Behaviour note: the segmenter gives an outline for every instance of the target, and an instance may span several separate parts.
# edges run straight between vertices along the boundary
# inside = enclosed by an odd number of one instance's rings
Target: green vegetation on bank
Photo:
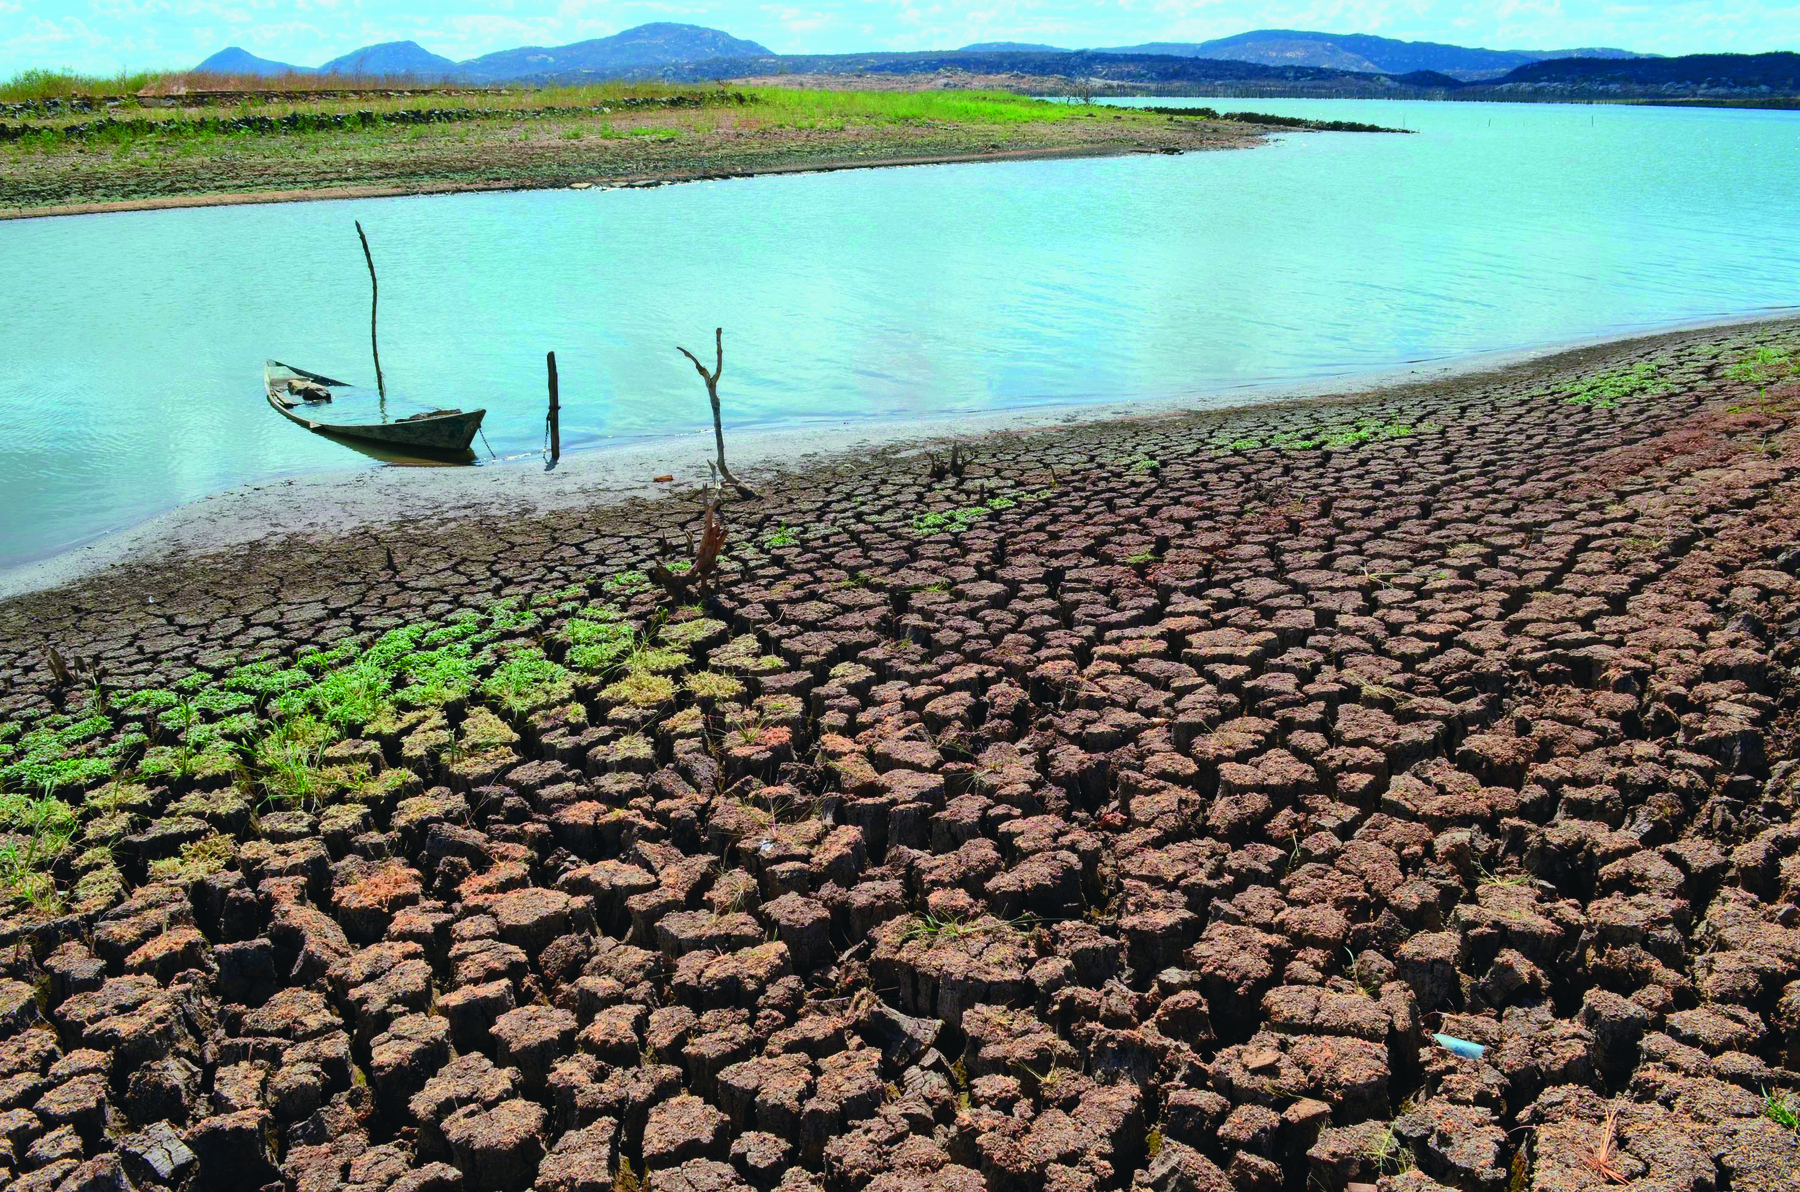
[[[749,105],[751,119],[782,127],[842,127],[859,124],[943,123],[997,125],[1065,122],[1094,115],[1070,105],[998,91],[933,91],[901,92],[754,87],[685,86],[635,81],[544,87],[359,89],[353,80],[341,89],[320,82],[316,89],[272,88],[214,99],[199,88],[159,93],[153,76],[122,75],[111,81],[33,71],[0,85],[0,102],[43,105],[46,100],[64,101],[26,117],[32,128],[87,126],[100,119],[142,126],[146,135],[191,132],[219,122],[260,116],[278,119],[305,116],[325,118],[277,132],[332,131],[330,117],[369,114],[377,117],[412,111],[491,117],[544,113],[581,114],[607,109],[701,109],[719,105]],[[81,103],[82,98],[114,99],[113,103]]]
[[[1600,373],[1583,379],[1569,388],[1564,395],[1564,400],[1572,405],[1609,409],[1630,398],[1665,391],[1672,386],[1660,377],[1660,367],[1655,362],[1645,361],[1629,367]]]
[[[1762,386],[1792,376],[1795,371],[1794,355],[1786,349],[1764,345],[1756,348],[1747,356],[1726,370],[1726,376],[1730,379],[1750,382]]]
[[[486,188],[586,186],[903,160],[961,159],[1002,152],[1134,151],[1152,145],[1174,148],[1245,143],[1256,134],[1121,109],[1085,107],[998,91],[874,91],[619,82],[553,87],[333,87],[312,75],[250,90],[185,90],[166,77],[132,91],[140,76],[92,81],[36,72],[0,87],[0,211],[24,211],[102,203],[165,205],[189,197],[276,192],[306,193],[364,187],[400,193]]]
[[[23,102],[91,96],[98,97],[112,97],[132,95],[165,79],[175,77],[176,72],[142,71],[123,71],[111,76],[88,75],[64,70],[29,68],[18,71],[9,79],[0,82],[0,102]]]
[[[429,621],[377,624],[352,637],[280,656],[266,650],[206,659],[195,669],[156,685],[125,689],[99,679],[65,688],[62,708],[0,722],[0,911],[25,909],[44,915],[99,909],[139,879],[194,880],[231,863],[240,848],[258,848],[259,822],[289,811],[315,816],[318,831],[362,830],[378,809],[401,823],[433,784],[472,790],[520,761],[512,748],[522,737],[588,730],[592,708],[610,714],[601,737],[623,767],[655,758],[650,731],[704,732],[698,709],[707,708],[731,724],[775,722],[798,713],[775,696],[749,700],[743,676],[783,669],[788,663],[765,655],[755,637],[731,640],[728,626],[696,605],[665,610],[637,572],[623,571],[536,595],[497,600]],[[172,844],[117,846],[155,824],[198,821],[211,833]]]
[[[989,125],[1065,122],[1093,115],[1071,105],[1030,98],[1003,91],[919,91],[911,92],[808,90],[777,87],[746,88],[757,104],[757,111],[787,123],[842,121],[853,123],[909,123],[931,121]]]
[[[1415,425],[1365,417],[1352,423],[1301,431],[1283,431],[1262,438],[1225,435],[1215,437],[1212,441],[1215,447],[1231,451],[1259,450],[1266,447],[1293,451],[1339,450],[1357,447],[1369,443],[1409,437],[1421,431],[1434,431],[1442,429],[1435,424]]]

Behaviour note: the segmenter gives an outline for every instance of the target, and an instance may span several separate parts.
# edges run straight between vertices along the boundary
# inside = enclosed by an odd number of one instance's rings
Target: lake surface
[[[727,328],[723,393],[728,427],[793,427],[1067,403],[1192,396],[1196,405],[1233,403],[1233,387],[1356,373],[1423,359],[1529,346],[1800,303],[1800,113],[1612,107],[1357,101],[1203,100],[1219,107],[1401,125],[1423,135],[1301,134],[1252,151],[844,172],[634,190],[533,192],[165,211],[0,223],[0,275],[8,279],[7,317],[0,319],[0,567],[46,555],[236,483],[374,462],[282,421],[263,402],[259,374],[265,357],[368,383],[368,284],[352,221],[364,222],[381,272],[382,361],[390,389],[465,408],[488,407],[487,440],[502,458],[542,447],[545,351],[559,355],[565,451],[708,426],[705,392],[677,343],[710,359],[712,327]]]

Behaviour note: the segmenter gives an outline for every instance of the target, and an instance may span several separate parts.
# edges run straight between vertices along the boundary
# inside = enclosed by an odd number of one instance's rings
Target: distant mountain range
[[[1752,55],[1716,54],[1630,61],[1571,59],[1525,64],[1489,85],[1473,85],[1472,90],[1501,93],[1495,97],[1610,98],[1670,99],[1679,98],[1758,99],[1800,96],[1800,53],[1776,52]]]
[[[610,36],[559,47],[521,47],[459,62],[430,52],[411,41],[387,42],[358,49],[311,69],[259,57],[235,46],[222,51],[200,64],[198,70],[257,75],[313,73],[495,81],[568,74],[601,76],[717,59],[776,57],[768,48],[708,27],[656,22]],[[1228,60],[1283,67],[1301,66],[1354,72],[1393,74],[1432,71],[1463,80],[1491,78],[1532,62],[1564,58],[1634,59],[1648,56],[1609,48],[1544,51],[1494,50],[1353,34],[1347,35],[1291,30],[1259,30],[1204,42],[1158,42],[1076,51],[1041,43],[1006,41],[973,43],[953,52],[1060,54],[1083,52],[1135,57],[1144,55]]]
[[[261,58],[235,46],[212,55],[196,67],[197,71],[264,76],[311,73],[479,82],[497,82],[551,75],[564,76],[616,77],[640,73],[646,68],[724,58],[762,57],[773,54],[767,47],[705,27],[672,23],[651,23],[610,36],[557,47],[523,47],[501,51],[460,62],[429,52],[412,41],[388,42],[356,49],[314,69]]]
[[[1068,52],[1063,48],[1045,44],[1005,41],[971,43],[960,48],[962,52],[990,53],[995,52],[1048,52],[1055,53]]]
[[[318,68],[318,73],[364,76],[410,76],[424,78],[450,77],[458,73],[459,64],[453,60],[427,51],[413,41],[396,41],[367,46],[328,61]]]
[[[474,83],[566,83],[608,78],[696,81],[781,75],[941,75],[952,85],[974,83],[1045,93],[1065,93],[1069,79],[1097,79],[1105,91],[1123,93],[1495,98],[1670,98],[1757,99],[1800,95],[1800,54],[1702,55],[1664,58],[1607,48],[1536,51],[1496,50],[1376,37],[1267,29],[1200,43],[1159,42],[1087,50],[1065,50],[1032,42],[985,42],[947,51],[781,56],[758,43],[700,26],[658,22],[566,46],[512,48],[458,63],[405,40],[363,47],[311,69],[268,60],[234,46],[209,57],[198,70],[237,75],[326,74]]]
[[[1614,48],[1586,48],[1540,51],[1494,50],[1428,42],[1412,42],[1361,34],[1333,34],[1309,31],[1266,29],[1203,42],[1153,42],[1127,46],[1094,48],[1089,52],[1119,55],[1148,55],[1205,58],[1249,62],[1274,66],[1303,66],[1366,73],[1403,74],[1429,70],[1464,80],[1498,77],[1519,66],[1538,61],[1566,58],[1631,59],[1650,56]],[[962,47],[965,52],[1072,52],[1058,47],[1025,43],[989,42]]]
[[[1200,43],[1153,43],[1102,51],[1113,53],[1145,53],[1225,59],[1272,65],[1300,65],[1367,73],[1404,74],[1427,70],[1466,80],[1501,76],[1520,66],[1539,61],[1568,58],[1634,59],[1648,56],[1621,49],[1592,48],[1540,51],[1496,50],[1427,42],[1412,42],[1361,34],[1344,35],[1292,30],[1260,30]]]
[[[219,51],[207,58],[196,67],[196,71],[235,75],[276,76],[298,73],[313,73],[312,69],[263,58],[239,47],[233,46]]]

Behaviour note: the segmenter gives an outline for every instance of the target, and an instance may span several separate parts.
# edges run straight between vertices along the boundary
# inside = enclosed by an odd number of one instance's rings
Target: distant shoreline
[[[355,97],[333,101],[312,116],[324,125],[287,129],[263,112],[228,119],[263,124],[221,132],[198,123],[202,108],[166,122],[168,131],[110,127],[61,138],[49,124],[28,144],[16,137],[0,173],[0,220],[196,207],[534,189],[634,187],[741,177],[916,165],[1071,158],[1246,148],[1263,142],[1272,130],[1255,124],[1170,118],[1098,107],[1078,112],[1003,93],[870,96],[862,93],[795,93],[773,88],[752,104],[633,106],[605,95],[578,108],[489,106],[472,113],[453,104],[421,107],[417,97],[400,97],[370,121]],[[90,152],[89,135],[118,140],[117,152]]]
[[[69,216],[204,207],[275,204],[377,198],[562,189],[602,189],[635,188],[767,176],[930,165],[1116,157],[1142,153],[1171,153],[1252,147],[1268,135],[1260,129],[1231,144],[1196,145],[1189,148],[1152,149],[1120,145],[1074,145],[1061,147],[892,156],[857,160],[800,162],[703,171],[653,171],[570,182],[526,178],[490,181],[388,184],[364,184],[285,190],[174,195],[68,204],[42,208],[0,208],[0,222]]]

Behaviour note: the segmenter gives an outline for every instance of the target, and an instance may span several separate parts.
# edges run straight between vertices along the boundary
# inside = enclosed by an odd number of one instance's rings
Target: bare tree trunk
[[[357,230],[371,278],[372,289],[371,302],[371,345],[378,385],[378,391],[383,404],[383,416],[385,420],[385,385],[380,364],[376,328],[378,296],[378,284],[370,250],[366,236],[359,221],[355,221]]]
[[[677,349],[693,363],[707,388],[713,416],[717,454],[717,468],[721,477],[733,487],[741,498],[752,499],[758,496],[757,492],[736,478],[726,465],[720,400],[717,387],[723,368],[722,328],[715,328],[716,359],[715,368],[709,372],[692,353],[682,346]]]

